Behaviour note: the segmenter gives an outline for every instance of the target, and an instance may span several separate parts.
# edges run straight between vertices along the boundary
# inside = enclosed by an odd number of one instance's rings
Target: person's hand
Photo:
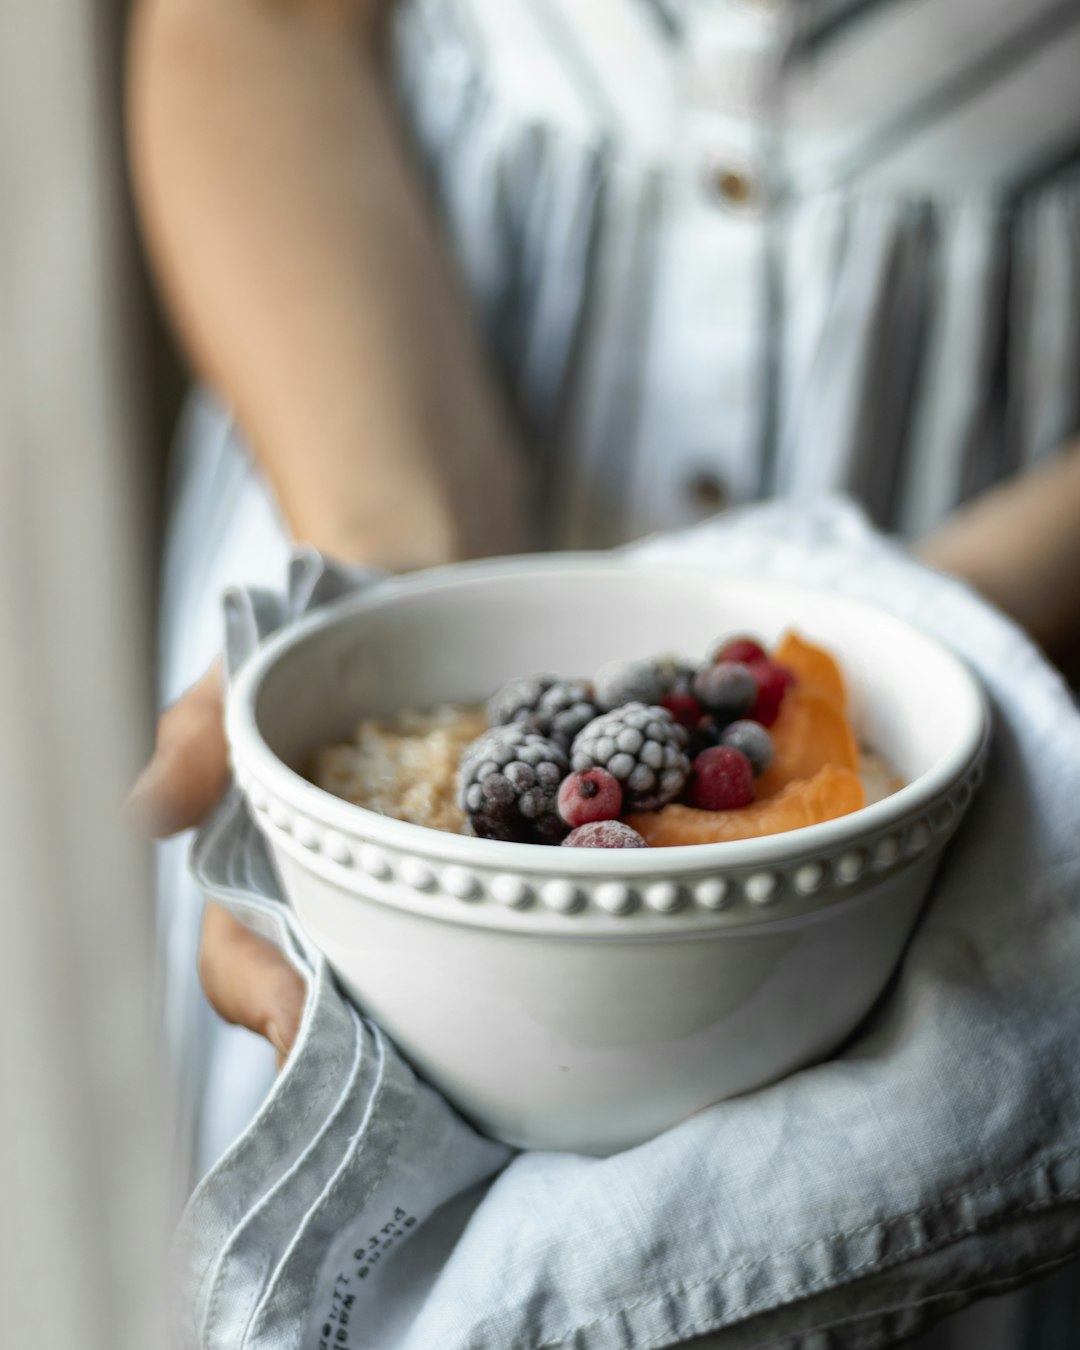
[[[182,698],[159,718],[155,753],[133,789],[128,802],[129,815],[150,835],[161,838],[197,825],[219,801],[228,784],[229,772],[223,721],[223,695],[221,669],[216,663]],[[252,932],[220,906],[208,902],[204,913],[199,961],[200,979],[209,1002],[224,1019],[266,1037],[278,1052],[279,1065],[290,1050],[300,1024],[305,992],[303,979],[272,942]]]
[[[1026,629],[1075,688],[1080,682],[1080,442],[1074,442],[1037,468],[977,497],[917,544],[917,552],[926,563],[962,578]]]

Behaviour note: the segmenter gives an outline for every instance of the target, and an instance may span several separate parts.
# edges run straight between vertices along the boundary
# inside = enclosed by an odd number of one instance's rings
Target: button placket
[[[750,498],[757,489],[763,358],[764,219],[771,194],[764,164],[769,85],[783,28],[783,0],[717,0],[716,5],[685,7],[688,50],[682,88],[682,125],[677,162],[672,164],[672,207],[663,240],[653,321],[651,396],[640,430],[641,451],[634,486],[637,525],[663,527],[698,519]]]

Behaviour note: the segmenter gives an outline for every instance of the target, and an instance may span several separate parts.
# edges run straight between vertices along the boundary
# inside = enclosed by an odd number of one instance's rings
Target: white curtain
[[[97,0],[4,0],[0,20],[0,1345],[144,1350],[165,1343],[162,1259],[167,1201],[151,954],[151,897],[146,852],[120,828],[117,809],[144,745],[150,715],[146,663],[151,570],[143,553],[141,458],[129,240],[125,222],[116,118],[115,17]]]

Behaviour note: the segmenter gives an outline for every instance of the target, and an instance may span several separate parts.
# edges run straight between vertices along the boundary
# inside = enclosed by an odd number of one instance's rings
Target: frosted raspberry
[[[718,746],[701,753],[694,762],[687,795],[688,804],[699,809],[716,811],[740,808],[750,804],[755,798],[754,777],[750,760],[740,751],[727,746]]]
[[[562,842],[562,847],[593,848],[642,848],[648,846],[644,838],[630,827],[618,821],[599,821],[582,825],[571,832]]]

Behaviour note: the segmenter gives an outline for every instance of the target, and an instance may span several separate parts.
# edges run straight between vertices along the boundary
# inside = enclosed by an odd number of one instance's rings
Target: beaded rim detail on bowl
[[[523,909],[533,904],[535,897],[533,889],[521,878],[508,872],[494,877],[491,883],[492,898],[499,903],[514,909]]]
[[[554,917],[609,917],[632,923],[648,917],[690,922],[725,910],[750,916],[790,899],[816,905],[908,866],[955,831],[985,774],[986,745],[944,799],[852,847],[851,843],[765,868],[742,865],[720,874],[714,868],[698,876],[648,880],[533,877],[500,867],[486,868],[449,863],[441,867],[384,846],[361,842],[320,824],[267,793],[266,785],[244,784],[261,828],[324,868],[360,871],[374,881],[403,889],[437,909],[448,901],[466,903],[471,909],[489,902],[504,911],[547,911]]]
[[[731,888],[723,877],[710,876],[698,882],[694,891],[694,897],[697,903],[707,910],[718,911],[728,907],[732,903],[734,896]]]
[[[593,898],[597,906],[608,913],[615,915],[624,915],[637,906],[639,898],[633,888],[623,882],[607,881],[599,884],[594,891]]]
[[[683,887],[673,881],[661,881],[649,884],[645,892],[645,903],[654,911],[663,914],[672,914],[682,908],[685,902],[685,891]]]
[[[422,893],[426,893],[434,890],[437,884],[437,878],[432,868],[418,858],[408,857],[402,861],[400,868],[400,876],[402,881],[412,889]]]

